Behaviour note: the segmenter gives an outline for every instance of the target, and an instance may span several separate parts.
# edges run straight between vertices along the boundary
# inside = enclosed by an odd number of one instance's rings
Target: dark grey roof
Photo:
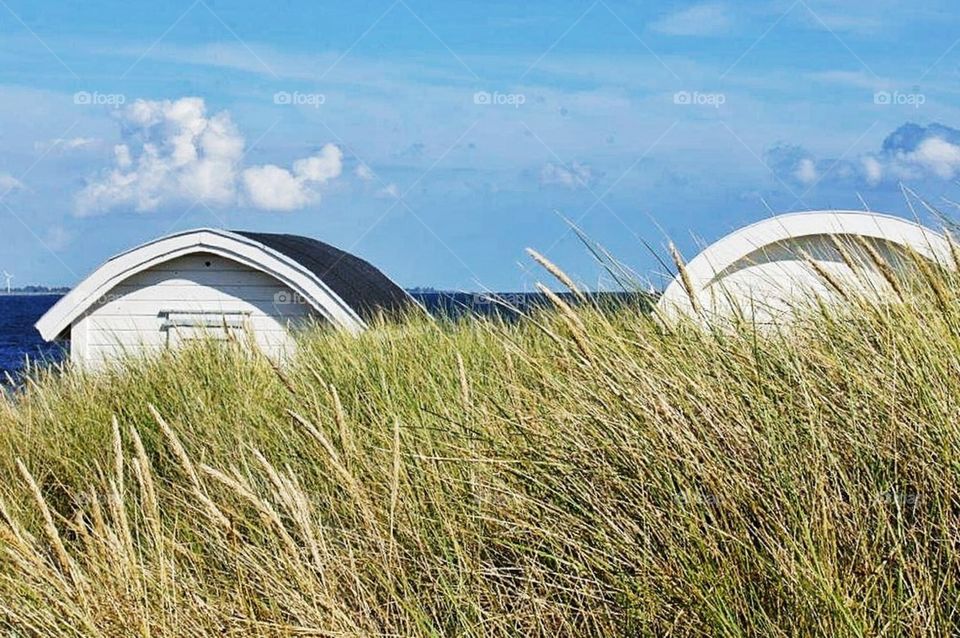
[[[262,233],[242,231],[231,231],[237,234],[258,242],[289,257],[315,274],[364,319],[370,319],[379,312],[391,315],[415,305],[411,297],[376,268],[366,261],[339,249],[314,239],[297,235]]]

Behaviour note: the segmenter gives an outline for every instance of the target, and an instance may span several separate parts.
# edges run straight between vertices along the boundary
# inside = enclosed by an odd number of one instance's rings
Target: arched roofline
[[[684,267],[696,294],[699,295],[720,273],[751,254],[781,241],[821,235],[854,236],[883,240],[893,244],[912,248],[922,255],[940,263],[948,263],[950,259],[949,244],[943,235],[914,222],[887,214],[842,210],[826,210],[782,214],[756,222],[732,232],[705,248]],[[675,277],[664,292],[659,303],[662,308],[671,305],[689,306],[688,296],[679,277]]]
[[[133,275],[155,266],[183,256],[201,252],[214,254],[257,270],[273,277],[303,297],[307,303],[331,323],[353,332],[361,331],[366,326],[355,311],[316,275],[293,259],[258,242],[228,231],[216,229],[197,229],[174,234],[157,239],[116,255],[104,263],[55,304],[35,325],[44,340],[52,341],[65,333],[74,321],[114,288]]]

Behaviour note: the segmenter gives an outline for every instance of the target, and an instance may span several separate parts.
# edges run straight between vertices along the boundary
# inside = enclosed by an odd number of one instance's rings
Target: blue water
[[[63,357],[63,345],[45,343],[33,325],[62,295],[47,295],[24,296],[16,295],[0,295],[0,386],[4,383],[7,373],[15,376],[22,368],[27,357],[34,360],[56,361]]]
[[[497,316],[506,319],[514,319],[537,309],[550,307],[552,303],[547,296],[540,293],[518,292],[494,293],[436,292],[411,291],[411,295],[421,303],[428,312],[436,316],[457,317],[466,315]],[[603,305],[625,305],[637,307],[647,307],[653,298],[643,293],[623,292],[589,293],[588,300]],[[578,305],[582,301],[570,292],[562,292],[557,295],[570,305]]]

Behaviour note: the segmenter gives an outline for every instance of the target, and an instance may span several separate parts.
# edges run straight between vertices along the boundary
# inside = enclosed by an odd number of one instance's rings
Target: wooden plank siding
[[[245,330],[250,331],[261,349],[271,357],[284,358],[293,352],[291,331],[320,318],[308,304],[280,281],[260,271],[216,255],[199,253],[171,260],[129,277],[91,305],[71,326],[71,346],[74,359],[87,361],[95,365],[118,355],[138,355],[168,347],[205,333],[215,337],[224,333],[223,325],[216,327],[219,320],[228,319],[231,324],[242,319]],[[203,329],[170,327],[169,312],[176,317],[202,315],[208,327]]]

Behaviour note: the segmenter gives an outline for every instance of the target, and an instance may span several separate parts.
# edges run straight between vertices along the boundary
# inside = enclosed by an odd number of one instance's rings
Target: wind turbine
[[[7,294],[11,294],[11,282],[14,277],[13,275],[4,270],[3,272],[3,276],[6,280],[5,285]]]

